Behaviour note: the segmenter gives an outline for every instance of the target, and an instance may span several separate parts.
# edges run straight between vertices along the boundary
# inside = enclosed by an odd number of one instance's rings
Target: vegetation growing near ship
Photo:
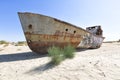
[[[26,41],[18,41],[16,44],[15,42],[15,46],[20,46],[27,45]]]
[[[51,58],[51,62],[56,65],[60,64],[60,62],[64,60],[63,51],[62,52],[61,48],[53,46],[54,47],[50,47],[48,50],[48,54]]]
[[[75,53],[73,52],[75,52],[75,48],[73,46],[69,45],[65,47],[64,46],[64,50],[63,48],[65,58],[73,58]]]
[[[64,48],[54,47],[56,46],[51,47],[48,49],[48,53],[51,58],[51,62],[55,65],[58,65],[59,64],[64,60],[68,58],[73,58],[75,54],[74,55],[75,49],[75,48],[70,45],[67,45],[69,46],[65,46]]]

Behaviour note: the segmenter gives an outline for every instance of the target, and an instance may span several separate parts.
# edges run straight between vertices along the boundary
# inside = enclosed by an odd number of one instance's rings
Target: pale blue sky
[[[25,39],[20,22],[18,17],[17,12],[29,12],[42,14],[60,19],[61,20],[66,21],[73,24],[78,26],[84,28],[84,29],[89,26],[100,25],[102,26],[104,35],[106,37],[105,41],[110,40],[116,40],[120,39],[120,0],[1,0],[0,3],[0,40],[15,41],[25,41]]]

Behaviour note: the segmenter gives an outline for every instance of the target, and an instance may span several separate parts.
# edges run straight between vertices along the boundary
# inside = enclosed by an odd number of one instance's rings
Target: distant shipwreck
[[[58,19],[43,15],[39,14],[24,12],[25,13],[19,12],[18,13],[22,26],[28,45],[32,51],[38,53],[43,54],[41,53],[46,53],[49,47],[53,46],[57,46],[63,48],[65,46],[69,45],[69,44],[75,47],[75,48],[79,47],[80,48],[99,48],[101,45],[104,39],[104,37],[102,35],[103,30],[102,32],[101,26],[99,26],[87,27],[86,30],[85,30],[81,28],[66,22],[59,20]]]

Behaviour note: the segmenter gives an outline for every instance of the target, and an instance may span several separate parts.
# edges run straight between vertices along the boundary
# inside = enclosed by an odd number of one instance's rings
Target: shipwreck
[[[99,25],[97,26],[87,27],[86,30],[81,28],[77,26],[58,19],[43,15],[39,14],[32,13],[26,12],[18,12],[18,13],[22,27],[24,33],[26,38],[26,40],[30,49],[34,52],[42,54],[42,53],[46,53],[49,47],[53,46],[57,46],[63,48],[65,46],[69,45],[69,44],[75,47],[76,48],[99,48],[101,46],[104,39],[103,35],[103,31]]]

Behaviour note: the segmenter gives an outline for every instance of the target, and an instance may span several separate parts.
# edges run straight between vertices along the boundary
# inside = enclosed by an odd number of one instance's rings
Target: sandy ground
[[[4,45],[0,45],[0,80],[120,80],[120,43],[103,43],[102,47],[98,49],[87,50],[79,49],[76,51],[75,56],[73,59],[68,59],[64,61],[58,66],[54,66],[49,63],[50,62],[50,58],[46,55],[43,56],[35,54],[36,53],[31,52],[31,50],[26,46],[16,46],[10,45],[5,47]]]

